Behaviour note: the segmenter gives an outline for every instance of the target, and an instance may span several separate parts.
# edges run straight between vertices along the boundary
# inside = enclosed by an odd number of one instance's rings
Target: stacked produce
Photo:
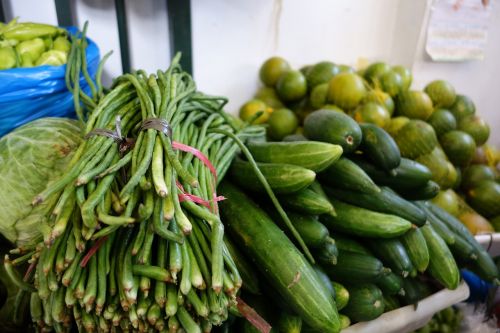
[[[27,22],[20,23],[15,19],[5,24],[0,22],[0,70],[22,67],[30,67],[47,65],[54,66],[64,65],[67,61],[71,45],[68,37],[67,30],[46,24]]]
[[[305,330],[334,332],[352,323],[375,319],[383,313],[408,304],[415,304],[439,288],[456,289],[460,281],[459,268],[466,267],[490,282],[498,283],[498,269],[489,255],[457,218],[430,201],[440,192],[432,168],[414,160],[421,155],[419,149],[429,154],[438,146],[433,127],[420,120],[405,119],[399,136],[389,134],[399,122],[388,117],[385,125],[364,121],[374,113],[365,112],[366,108],[389,110],[379,102],[389,100],[390,94],[371,88],[359,75],[349,72],[328,76],[326,100],[336,104],[314,111],[303,106],[312,103],[313,96],[307,94],[307,76],[284,66],[275,87],[281,103],[295,109],[273,110],[270,103],[279,104],[269,96],[264,109],[242,107],[240,117],[250,117],[259,121],[268,116],[268,137],[275,142],[248,142],[248,150],[242,148],[243,155],[235,160],[229,171],[231,183],[224,181],[219,192],[229,199],[221,204],[221,213],[232,240],[246,256],[248,261],[240,266],[247,267],[254,263],[262,276],[264,283],[272,286],[273,296],[281,313],[267,311],[268,320],[280,327],[282,317],[292,316],[301,319]],[[291,89],[302,93],[290,99],[283,94],[282,85],[291,77],[298,86],[305,84],[306,89]],[[280,215],[282,205],[300,238],[284,226],[287,220]],[[431,140],[418,140],[421,132],[428,133]],[[384,81],[386,86],[398,75],[390,74]],[[273,123],[277,111],[280,119],[295,120]],[[335,303],[323,296],[328,289]],[[243,286],[252,277],[243,275]],[[378,101],[374,103],[366,101],[367,96]],[[351,111],[352,119],[340,107]],[[261,283],[260,287],[267,293],[269,288]],[[396,94],[388,88],[389,92],[401,103]],[[296,129],[299,123],[303,126],[297,134]],[[269,185],[262,185],[262,177]],[[250,294],[256,290],[246,288]],[[243,255],[237,262],[246,260]],[[300,121],[302,113],[308,114]],[[253,172],[257,165],[260,172]]]
[[[441,333],[452,332],[460,332],[460,325],[463,319],[463,314],[461,310],[453,307],[449,307],[441,311],[434,315],[430,322],[423,327],[416,331],[415,333],[430,333],[437,332]]]
[[[236,304],[236,295],[242,283],[239,273],[223,239],[224,229],[218,216],[218,201],[224,199],[216,194],[216,186],[228,169],[238,146],[233,140],[262,137],[263,128],[241,124],[222,111],[227,100],[198,92],[191,77],[180,69],[178,56],[167,71],[149,75],[143,71],[124,75],[116,79],[111,89],[104,94],[99,78],[91,84],[93,95],[88,96],[78,88],[80,71],[87,75],[85,67],[80,66],[82,48],[74,46],[68,64],[68,86],[73,92],[84,136],[62,174],[33,199],[32,206],[45,205],[45,214],[39,226],[41,235],[12,251],[18,258],[5,257],[4,265],[12,280],[22,289],[18,295],[20,302],[29,302],[33,322],[44,331],[69,331],[75,324],[80,331],[107,331],[114,330],[207,332],[227,319],[229,309]],[[21,278],[14,265],[30,263],[25,279]]]
[[[500,201],[500,186],[497,166],[500,161],[498,150],[487,144],[490,131],[488,124],[476,114],[475,104],[468,96],[458,94],[449,82],[442,80],[431,81],[422,91],[411,89],[412,73],[402,66],[391,66],[382,62],[373,63],[357,73],[351,68],[326,61],[294,71],[284,59],[274,56],[261,66],[260,77],[265,86],[258,91],[253,100],[243,105],[239,116],[246,119],[257,111],[263,111],[257,122],[268,122],[268,137],[273,140],[287,140],[303,133],[306,116],[317,109],[328,109],[348,114],[359,123],[371,123],[383,128],[394,138],[403,157],[417,161],[430,169],[433,183],[429,183],[429,190],[442,191],[435,202],[460,219],[473,233],[492,232],[493,228],[485,218],[498,222],[499,208],[492,203]]]

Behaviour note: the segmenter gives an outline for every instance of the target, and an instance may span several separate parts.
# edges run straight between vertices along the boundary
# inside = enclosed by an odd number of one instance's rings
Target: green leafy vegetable
[[[50,182],[57,179],[65,169],[73,153],[81,141],[80,129],[76,121],[63,118],[41,118],[19,128],[0,139],[0,232],[10,241],[20,246],[34,242],[40,235],[40,229],[43,225],[47,210],[51,208],[52,204],[49,200],[40,206],[32,207],[31,202],[34,196],[45,189]]]

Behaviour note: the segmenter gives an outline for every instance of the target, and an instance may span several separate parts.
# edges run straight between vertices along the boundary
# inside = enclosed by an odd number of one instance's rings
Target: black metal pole
[[[167,0],[167,10],[169,22],[169,29],[170,47],[172,56],[177,52],[182,52],[181,65],[184,70],[192,74],[193,73],[192,58],[192,44],[191,21],[191,4],[190,0]]]
[[[0,0],[0,22],[2,22],[6,23],[6,18],[5,11],[3,3],[3,0]]]
[[[60,26],[70,26],[74,25],[73,18],[71,7],[71,0],[55,0],[56,13],[59,27]]]
[[[125,2],[124,0],[115,0],[116,13],[117,17],[118,30],[120,47],[120,51],[122,63],[122,69],[123,73],[129,73],[131,69],[130,61],[129,46],[127,24]]]

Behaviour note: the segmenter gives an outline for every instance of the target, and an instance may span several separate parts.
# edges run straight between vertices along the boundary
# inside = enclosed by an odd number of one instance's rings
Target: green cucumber
[[[232,242],[229,238],[225,236],[224,238],[224,242],[232,258],[235,263],[239,273],[243,281],[242,288],[247,291],[253,294],[260,294],[259,280],[254,268],[252,266],[236,246]]]
[[[321,248],[326,242],[329,235],[329,231],[322,223],[318,221],[317,217],[310,215],[302,214],[294,212],[287,212],[288,217],[306,245],[312,248]],[[271,217],[292,240],[293,238],[289,230],[285,225],[282,219],[276,211],[275,209],[269,208],[267,211]]]
[[[428,270],[429,274],[447,288],[452,290],[457,288],[460,281],[460,273],[456,263],[451,252],[444,241],[434,230],[430,224],[427,224],[421,228],[422,232],[426,241],[429,250],[430,260]]]
[[[423,273],[427,269],[429,262],[429,253],[425,239],[420,229],[416,228],[412,228],[406,233],[400,237],[400,239],[405,248],[408,255],[413,265],[419,272]]]
[[[338,250],[335,243],[335,240],[327,236],[327,240],[320,248],[314,249],[313,254],[315,259],[316,259],[321,263],[327,265],[336,265],[337,263],[338,254]]]
[[[346,234],[366,237],[391,238],[399,236],[403,234],[411,228],[412,224],[408,221],[397,216],[375,212],[348,204],[332,198],[330,199],[336,210],[336,217],[329,214],[320,215],[320,219],[330,231],[339,231]]]
[[[377,193],[369,194],[351,191],[335,189],[331,189],[327,190],[328,194],[333,196],[338,199],[351,204],[377,212],[391,214],[398,216],[409,221],[418,226],[421,226],[425,224],[427,217],[424,211],[417,207],[413,204],[402,198],[387,187],[380,187],[381,191]]]
[[[293,194],[279,196],[280,202],[284,207],[301,213],[308,214],[317,215],[331,212],[334,208],[327,198],[321,195],[309,188],[305,188]]]
[[[340,325],[335,304],[328,291],[321,281],[317,274],[302,254],[285,235],[273,222],[266,213],[262,210],[241,191],[228,182],[223,182],[219,187],[220,194],[229,199],[221,203],[221,214],[226,227],[233,236],[236,242],[245,245],[244,249],[248,255],[256,264],[267,281],[287,303],[289,307],[311,327],[324,332],[340,332]]]
[[[340,311],[341,310],[348,304],[349,300],[349,293],[347,289],[341,284],[337,282],[333,281],[332,280],[332,284],[335,291],[335,300],[337,305],[337,309]]]
[[[341,329],[344,329],[350,326],[351,325],[351,321],[349,317],[345,315],[341,314],[339,314],[339,318],[341,326]]]
[[[368,243],[371,249],[379,259],[395,273],[404,277],[405,278],[415,269],[406,250],[402,243],[397,239],[377,239],[375,240],[370,240]]]
[[[458,234],[454,234],[455,242],[452,244],[448,244],[449,247],[455,258],[459,261],[465,263],[477,260],[479,256],[479,251],[476,250],[473,245],[470,244],[465,238]]]
[[[377,166],[386,171],[389,171],[399,166],[401,161],[401,156],[399,148],[393,138],[382,128],[376,125],[368,123],[364,123],[359,125],[362,131],[362,140],[360,145],[358,148]]]
[[[325,169],[337,160],[342,155],[342,146],[316,141],[298,141],[294,142],[248,142],[247,147],[257,162],[290,164],[300,166],[317,172]]]
[[[319,174],[319,178],[323,184],[325,184],[335,188],[350,190],[372,194],[381,191],[378,187],[364,171],[353,162],[346,158],[342,157],[339,160]]]
[[[447,224],[444,223],[442,219],[438,218],[429,208],[425,203],[416,201],[415,204],[423,210],[425,211],[428,217],[428,221],[441,238],[445,241],[447,245],[452,246],[455,242],[455,233],[451,231]]]
[[[292,134],[284,137],[283,140],[285,142],[291,142],[304,141],[308,141],[308,140],[304,135],[300,134]]]
[[[347,306],[342,311],[342,313],[348,316],[352,320],[357,322],[368,321],[375,319],[381,315],[384,311],[384,306],[383,295],[380,289],[374,284],[365,283],[359,285],[347,286],[350,296],[350,300]]]
[[[279,317],[277,325],[278,331],[280,333],[300,333],[302,328],[302,318],[299,316],[286,312],[282,312]]]
[[[398,295],[396,294],[403,295],[405,290],[402,288],[402,283],[403,278],[400,276],[392,272],[380,276],[375,283],[382,291],[386,295]]]
[[[401,298],[404,304],[409,305],[413,305],[417,306],[419,301],[427,296],[422,292],[422,288],[420,286],[421,282],[416,279],[411,278],[403,279],[403,284],[404,294]]]
[[[390,271],[390,269],[384,267],[381,261],[374,257],[350,252],[339,251],[339,254],[336,265],[324,265],[323,268],[325,272],[329,275],[332,280],[341,282],[342,283],[353,283],[374,282],[382,275]]]
[[[339,250],[350,252],[367,255],[374,255],[367,248],[356,240],[353,239],[343,235],[336,233],[334,236],[335,241],[338,249]]]
[[[384,293],[383,297],[385,313],[390,311],[395,310],[401,307],[400,303],[397,297],[393,295],[388,295]]]
[[[326,288],[330,293],[335,300],[336,298],[336,290],[334,287],[332,282],[329,277],[320,266],[316,264],[312,266],[313,268],[316,272]],[[337,302],[337,308],[339,311],[339,306]]]
[[[275,193],[280,193],[287,194],[296,192],[307,187],[314,181],[316,174],[311,170],[298,166],[286,164],[264,163],[257,163],[260,170],[268,182],[270,186]],[[235,183],[247,190],[259,192],[264,192],[264,188],[249,162],[237,159],[232,164],[230,171],[230,176]]]
[[[361,141],[362,135],[361,129],[354,119],[343,113],[331,110],[323,109],[311,113],[304,119],[304,135],[309,139],[341,145],[344,152],[350,152],[355,150],[359,145]]]
[[[438,194],[440,190],[440,185],[430,179],[424,186],[410,189],[406,190],[398,190],[397,192],[404,198],[408,200],[428,200],[434,198]]]
[[[420,187],[425,185],[428,181],[432,179],[432,173],[427,167],[422,164],[406,158],[402,158],[399,166],[388,173],[372,164],[360,157],[356,156],[351,159],[366,172],[377,184],[388,186],[396,190],[400,190]]]

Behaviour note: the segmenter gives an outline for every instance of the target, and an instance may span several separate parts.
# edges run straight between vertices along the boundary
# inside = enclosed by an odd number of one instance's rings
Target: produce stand
[[[363,322],[353,325],[341,332],[347,333],[377,332],[394,333],[402,333],[411,332],[424,326],[432,317],[436,313],[448,307],[465,300],[469,297],[469,288],[463,280],[456,290],[442,290],[420,301],[416,309],[413,305],[409,305],[396,310],[385,313],[378,318],[368,322]]]

